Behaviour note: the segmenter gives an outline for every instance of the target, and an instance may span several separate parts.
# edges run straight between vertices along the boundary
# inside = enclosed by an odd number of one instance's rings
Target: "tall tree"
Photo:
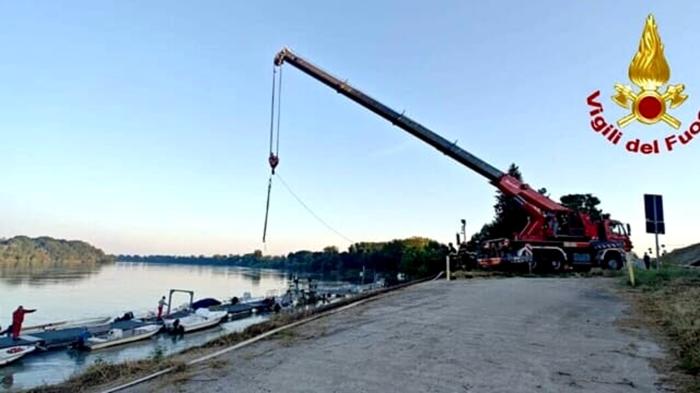
[[[495,216],[491,229],[490,238],[509,237],[513,235],[513,233],[518,232],[526,225],[528,217],[526,213],[513,197],[506,195],[498,190],[496,197],[497,202],[494,206]],[[508,169],[508,174],[522,182],[522,175],[518,167],[513,162]]]
[[[560,198],[561,204],[573,210],[586,213],[594,220],[600,220],[604,213],[598,207],[600,200],[592,194],[569,194],[563,196]]]
[[[484,240],[497,238],[512,237],[514,233],[520,232],[525,226],[528,220],[528,216],[524,209],[520,206],[512,196],[506,195],[500,191],[496,192],[496,203],[494,206],[495,215],[493,220],[482,227],[480,231],[473,235],[467,245],[469,250],[476,250],[480,242]],[[523,178],[518,166],[514,163],[509,166],[507,173],[522,182]],[[547,192],[546,188],[542,188],[537,191],[545,196]]]

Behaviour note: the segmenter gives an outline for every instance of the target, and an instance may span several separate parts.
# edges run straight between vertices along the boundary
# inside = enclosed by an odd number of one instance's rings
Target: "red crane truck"
[[[606,217],[596,221],[586,213],[574,211],[554,201],[513,177],[499,170],[403,114],[397,112],[345,82],[324,71],[285,47],[274,57],[274,65],[281,66],[286,62],[407,132],[484,177],[504,194],[513,198],[527,213],[528,221],[524,228],[510,238],[492,239],[482,242],[476,256],[477,264],[482,267],[507,266],[517,265],[545,271],[559,271],[573,268],[585,270],[595,266],[611,269],[621,269],[626,260],[627,253],[631,251],[630,226]]]

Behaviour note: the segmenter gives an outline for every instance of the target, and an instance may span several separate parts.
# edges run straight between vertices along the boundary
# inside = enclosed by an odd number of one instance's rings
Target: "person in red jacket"
[[[21,305],[13,312],[12,317],[11,335],[14,340],[17,340],[19,337],[24,319],[25,314],[32,313],[36,311],[35,309],[24,309],[22,305]]]

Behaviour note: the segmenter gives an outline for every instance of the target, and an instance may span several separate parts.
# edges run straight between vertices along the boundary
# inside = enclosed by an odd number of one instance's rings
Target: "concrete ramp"
[[[666,356],[646,332],[619,328],[618,320],[625,317],[627,305],[609,290],[616,282],[600,278],[509,278],[499,279],[427,282],[395,293],[344,312],[320,319],[214,360],[208,365],[198,366],[182,375],[172,375],[129,390],[133,392],[172,391],[199,393],[214,392],[568,392],[657,392],[660,377],[650,363]]]

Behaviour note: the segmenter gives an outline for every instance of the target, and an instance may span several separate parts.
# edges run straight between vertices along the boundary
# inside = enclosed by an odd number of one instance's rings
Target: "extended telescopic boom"
[[[570,212],[570,210],[536,191],[512,176],[504,173],[408,117],[388,107],[345,82],[340,80],[297,55],[285,47],[275,56],[274,63],[278,66],[288,63],[352,100],[387,120],[398,127],[427,143],[448,156],[485,177],[495,186],[504,193],[514,197],[528,213],[531,219],[521,233],[519,237],[526,239],[534,236],[540,231],[547,213]]]
[[[406,131],[495,183],[503,174],[502,172],[451,142],[406,116],[397,112],[346,83],[338,79],[295,54],[285,47],[275,58],[275,64],[279,66],[286,62],[292,65],[366,108],[382,117],[398,127]]]

